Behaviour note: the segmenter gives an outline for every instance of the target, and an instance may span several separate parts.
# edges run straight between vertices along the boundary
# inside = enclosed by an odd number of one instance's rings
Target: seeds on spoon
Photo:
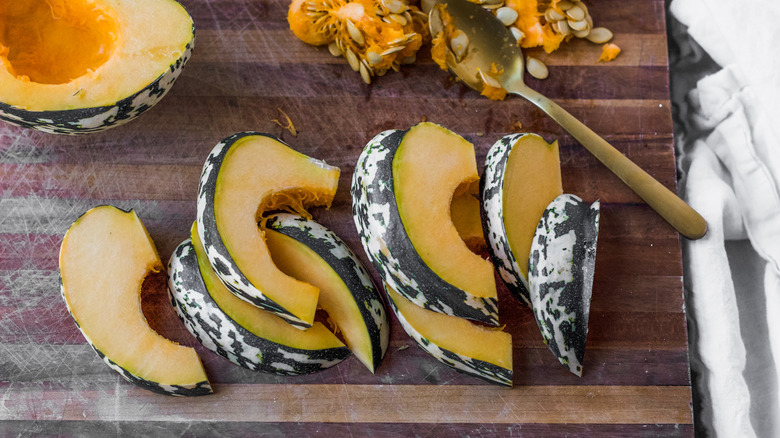
[[[462,60],[462,59],[466,52],[469,42],[468,36],[461,29],[456,29],[452,34],[450,40],[450,47],[453,53],[458,61]]]

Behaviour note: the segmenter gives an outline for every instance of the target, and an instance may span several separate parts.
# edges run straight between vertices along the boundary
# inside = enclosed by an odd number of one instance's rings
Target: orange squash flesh
[[[493,364],[512,371],[512,352],[511,335],[499,329],[483,327],[472,323],[465,319],[430,311],[416,305],[396,292],[385,284],[386,291],[406,321],[421,335],[432,343],[442,348],[461,355]]]
[[[200,359],[193,348],[182,346],[162,337],[150,328],[141,310],[140,300],[141,284],[148,273],[161,271],[163,266],[150,236],[134,212],[125,212],[110,206],[101,206],[91,210],[74,223],[64,237],[59,259],[63,293],[68,308],[83,334],[94,347],[113,362],[139,378],[168,385],[189,385],[207,381]]]
[[[329,206],[336,191],[339,174],[338,168],[323,165],[269,137],[263,136],[249,136],[237,140],[225,157],[217,180],[214,199],[214,214],[222,241],[236,264],[247,279],[272,300],[299,318],[309,323],[313,322],[319,291],[317,287],[286,275],[274,264],[265,241],[264,230],[256,225],[265,211],[282,207],[305,214],[303,208],[307,206]]]
[[[557,141],[549,144],[537,135],[525,135],[520,138],[511,150],[506,166],[503,185],[503,211],[504,225],[509,245],[516,259],[518,265],[526,279],[528,274],[528,258],[535,230],[544,211],[551,201],[562,194],[562,185],[559,153]]]
[[[411,128],[404,136],[393,161],[393,178],[399,214],[409,238],[422,260],[445,281],[477,297],[496,297],[496,287],[492,264],[471,251],[460,237],[450,215],[453,194],[461,184],[469,184],[479,179],[473,145],[458,135],[433,123],[421,123]]]
[[[372,371],[376,368],[372,358],[372,345],[369,333],[361,318],[359,309],[348,287],[335,271],[314,251],[299,241],[275,231],[266,230],[266,239],[274,261],[281,270],[289,275],[317,286],[320,290],[319,305],[337,325],[347,345],[356,357]]]
[[[118,33],[118,26],[113,17],[98,4],[90,1],[40,0],[14,0],[5,2],[0,10],[0,55],[6,59],[6,67],[16,76],[33,82],[49,84],[62,84],[95,70],[109,59],[114,49]]]
[[[310,329],[303,331],[291,325],[284,320],[251,304],[246,302],[232,294],[223,284],[209,263],[194,224],[191,233],[191,239],[196,252],[201,275],[209,293],[221,310],[237,323],[250,332],[264,339],[287,346],[304,350],[314,350],[343,347],[343,343],[321,323],[315,322]]]

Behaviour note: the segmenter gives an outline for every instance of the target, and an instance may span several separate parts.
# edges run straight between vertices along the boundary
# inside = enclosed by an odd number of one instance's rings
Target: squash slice
[[[274,313],[300,328],[310,327],[314,319],[319,292],[317,287],[286,275],[274,264],[267,247],[263,229],[257,225],[267,211],[286,209],[306,214],[305,208],[312,206],[330,206],[337,188],[339,169],[299,153],[271,135],[254,132],[242,132],[227,138],[217,145],[208,157],[201,177],[198,200],[198,234],[205,247],[207,257],[226,286],[239,297],[257,306]]]
[[[333,366],[348,357],[350,353],[346,346],[321,323],[315,322],[312,327],[304,331],[297,329],[278,317],[238,298],[225,288],[207,260],[194,224],[190,238],[176,248],[169,262],[169,291],[177,313],[187,328],[206,348],[247,369],[283,375],[295,375],[311,373]]]
[[[172,395],[201,395],[211,393],[211,388],[200,360],[194,349],[179,345],[162,337],[150,328],[141,310],[140,297],[142,282],[149,272],[161,272],[163,266],[153,242],[142,223],[133,211],[125,212],[109,205],[91,209],[75,221],[64,236],[59,258],[62,294],[72,317],[88,342],[109,366],[131,382],[155,392]]]
[[[289,275],[317,286],[320,290],[319,304],[327,313],[330,320],[336,327],[355,356],[374,374],[382,360],[389,344],[389,325],[384,305],[380,294],[361,262],[342,240],[331,231],[318,223],[299,215],[280,213],[269,217],[267,223],[266,238],[273,259],[279,268]]]
[[[385,283],[385,289],[396,316],[405,330],[424,350],[443,363],[462,372],[496,384],[511,386],[513,373],[511,335],[498,329],[478,326],[464,319],[422,309],[403,297]]]
[[[353,216],[364,248],[383,280],[399,293],[423,308],[498,326],[496,285],[492,264],[471,251],[460,237],[451,217],[451,202],[458,187],[469,184],[479,179],[473,145],[455,133],[433,123],[422,123],[406,131],[386,131],[378,135],[367,144],[358,160],[352,182]]]
[[[490,252],[500,276],[514,296],[524,302],[530,304],[528,292],[528,260],[535,231],[544,210],[556,197],[562,194],[562,184],[557,140],[549,145],[541,136],[523,133],[505,136],[493,144],[487,155],[482,180],[482,199],[486,233]]]
[[[55,133],[85,133],[98,131],[130,121],[158,102],[172,86],[191,54],[194,44],[193,21],[185,9],[174,0],[14,0],[4,2],[0,12],[0,118],[15,124]]]

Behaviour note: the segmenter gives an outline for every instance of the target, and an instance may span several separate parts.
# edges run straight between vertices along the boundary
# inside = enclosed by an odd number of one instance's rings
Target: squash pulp
[[[479,179],[474,148],[470,142],[442,127],[431,123],[422,123],[413,127],[404,135],[393,161],[393,182],[399,214],[409,238],[420,257],[430,268],[445,281],[477,297],[496,298],[496,287],[492,264],[471,251],[458,233],[451,216],[452,197],[462,184],[471,184]]]

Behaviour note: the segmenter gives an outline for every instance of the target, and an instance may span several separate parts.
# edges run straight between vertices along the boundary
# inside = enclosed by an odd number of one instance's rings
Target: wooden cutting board
[[[103,133],[77,137],[54,136],[1,124],[0,129],[0,421],[0,435],[52,434],[104,436],[106,432],[145,436],[160,432],[200,436],[281,435],[460,436],[548,435],[554,432],[588,435],[692,436],[691,393],[683,296],[680,238],[664,221],[544,114],[519,97],[493,103],[453,80],[422,52],[417,63],[365,85],[343,60],[297,41],[287,28],[285,0],[184,0],[198,28],[194,55],[168,97],[138,120]],[[564,189],[589,201],[602,200],[602,213],[585,370],[581,379],[563,369],[544,344],[530,311],[501,291],[501,318],[514,338],[515,388],[494,387],[443,366],[416,346],[394,319],[388,355],[374,376],[353,357],[327,371],[308,376],[280,377],[242,370],[200,346],[171,310],[162,276],[149,278],[143,289],[143,308],[151,325],[165,336],[198,349],[216,392],[212,396],[184,399],[157,395],[125,382],[92,352],[67,312],[58,288],[58,253],[62,236],[73,220],[92,206],[106,203],[135,210],[147,226],[164,260],[184,238],[195,216],[198,179],[206,155],[219,140],[237,131],[256,130],[275,134],[300,151],[342,168],[339,190],[332,209],[314,211],[315,217],[342,237],[365,260],[350,213],[349,184],[356,160],[366,141],[384,129],[409,127],[423,120],[440,123],[474,142],[480,165],[488,148],[500,137],[521,128],[560,141]],[[596,63],[601,48],[581,40],[550,56],[538,54],[551,68],[546,81],[529,80],[529,84],[565,107],[672,190],[676,187],[663,0],[603,0],[588,3],[596,24],[612,29],[623,52],[613,63]],[[297,137],[275,123],[281,110],[289,115],[298,131]]]

